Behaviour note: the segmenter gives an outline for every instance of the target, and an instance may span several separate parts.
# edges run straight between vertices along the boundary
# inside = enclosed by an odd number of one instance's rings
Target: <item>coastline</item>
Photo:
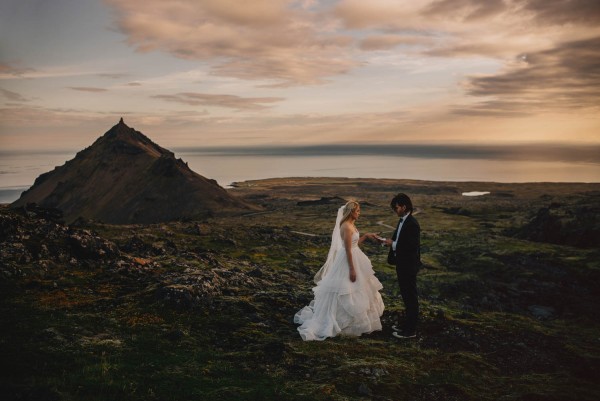
[[[262,188],[271,186],[288,185],[298,186],[305,185],[325,184],[336,185],[347,185],[353,183],[388,185],[407,185],[417,187],[451,187],[454,192],[490,192],[480,196],[497,196],[511,189],[528,189],[560,191],[559,187],[582,190],[600,190],[600,182],[554,182],[550,181],[540,182],[508,182],[486,181],[472,181],[468,180],[462,181],[405,179],[341,177],[273,177],[269,178],[239,181],[235,181],[223,188],[232,193],[246,191],[254,187]],[[8,205],[18,199],[21,193],[30,187],[13,187],[9,189],[0,188],[0,205]],[[7,194],[13,194],[14,199],[6,199]]]
[[[385,153],[381,154],[304,154],[297,152],[289,154],[253,153],[249,150],[246,154],[181,151],[176,153],[176,157],[181,159],[195,172],[208,179],[212,179],[225,188],[231,188],[236,182],[289,177],[340,177],[383,179],[411,179],[438,182],[489,182],[512,183],[548,182],[565,183],[600,183],[600,164],[578,161],[571,158],[545,160],[535,159],[535,155],[512,160],[502,159],[480,159],[472,157],[451,158],[437,154],[438,158],[415,155]],[[40,175],[53,170],[55,166],[64,165],[71,156],[67,154],[33,155],[22,154],[17,157],[6,156],[0,164],[0,195],[8,193],[7,201],[15,198],[13,192],[30,187]]]

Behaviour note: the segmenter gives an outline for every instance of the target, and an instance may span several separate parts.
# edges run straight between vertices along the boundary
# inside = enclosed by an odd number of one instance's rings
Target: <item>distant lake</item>
[[[174,150],[176,157],[184,160],[192,170],[208,178],[214,179],[221,185],[227,188],[232,182],[277,177],[326,177],[387,178],[444,181],[528,182],[600,182],[600,164],[598,147],[586,148],[584,152],[571,149],[566,151],[548,148],[541,151],[520,148],[517,154],[515,148],[481,147],[446,147],[440,146],[395,148],[388,146],[365,148],[337,147],[278,148],[246,149],[242,148],[202,149],[183,148]],[[32,185],[36,177],[75,157],[74,152],[20,153],[0,152],[0,203],[7,203],[18,199],[20,193]]]

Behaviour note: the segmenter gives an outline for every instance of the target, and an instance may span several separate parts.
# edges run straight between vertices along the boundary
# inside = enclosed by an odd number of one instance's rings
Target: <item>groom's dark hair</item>
[[[397,205],[404,206],[411,212],[413,211],[413,207],[412,202],[408,195],[407,195],[403,193],[399,193],[391,200],[390,205],[390,207],[394,210]]]

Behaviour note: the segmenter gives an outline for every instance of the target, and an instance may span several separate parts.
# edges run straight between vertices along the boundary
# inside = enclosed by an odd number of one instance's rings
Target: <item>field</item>
[[[521,184],[325,178],[284,178],[237,183],[230,193],[263,207],[264,211],[243,215],[158,224],[125,226],[86,221],[71,227],[63,226],[49,211],[0,209],[0,310],[2,333],[0,340],[0,392],[11,400],[542,400],[600,400],[600,323],[597,310],[600,298],[600,184]],[[386,250],[375,244],[363,244],[384,287],[383,331],[356,338],[339,337],[321,342],[301,342],[292,315],[311,300],[312,277],[326,258],[337,208],[351,198],[361,202],[362,214],[357,224],[361,232],[378,232],[388,237],[397,221],[388,204],[398,191],[411,195],[421,227],[423,267],[418,276],[421,305],[421,321],[417,340],[401,341],[390,336],[396,313],[402,309],[393,268],[385,263]],[[488,195],[467,198],[462,192],[489,191]]]

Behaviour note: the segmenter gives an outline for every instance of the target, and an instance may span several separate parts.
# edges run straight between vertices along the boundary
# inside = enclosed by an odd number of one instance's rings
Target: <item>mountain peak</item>
[[[142,133],[126,125],[122,117],[116,125],[115,125],[93,144],[92,147],[102,147],[103,152],[112,153],[124,153],[129,154],[134,153],[146,153],[155,157],[160,157],[163,155],[169,155],[174,156],[173,153],[159,146]]]
[[[231,195],[214,180],[208,179],[193,171],[180,159],[176,159],[174,153],[159,146],[143,134],[127,126],[121,117],[119,122],[87,148],[77,154],[75,158],[47,173],[40,175],[30,189],[24,192],[12,206],[23,206],[29,203],[60,209],[68,223],[79,217],[117,224],[148,223],[194,218],[223,213],[238,213],[258,208]]]

